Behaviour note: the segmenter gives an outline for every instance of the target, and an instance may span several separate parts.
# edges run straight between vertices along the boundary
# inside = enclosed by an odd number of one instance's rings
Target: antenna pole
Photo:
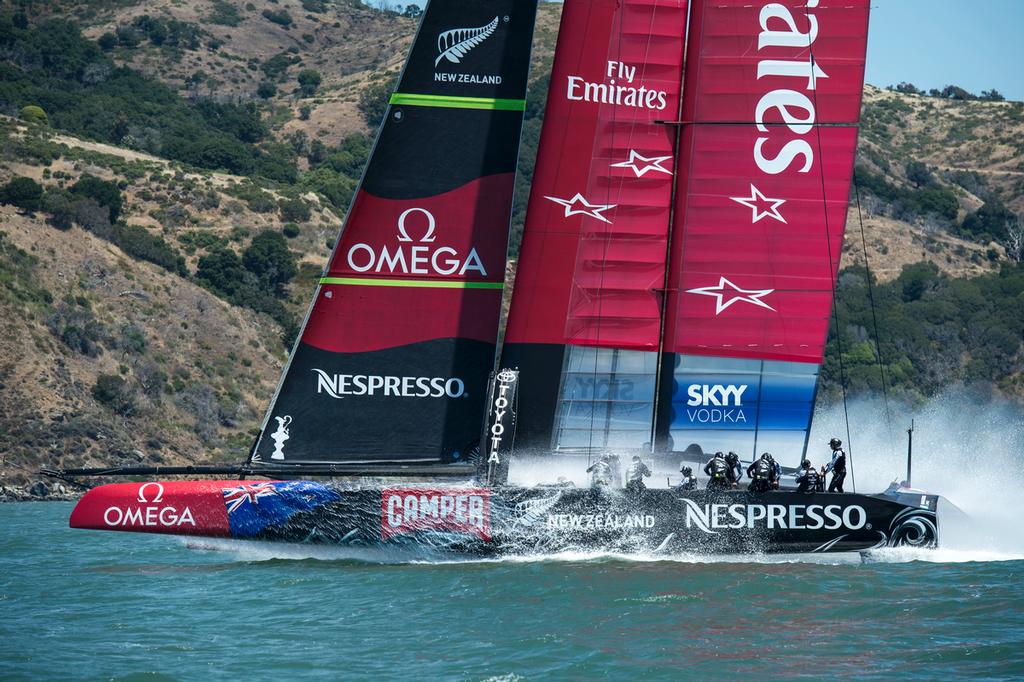
[[[912,450],[913,440],[914,422],[912,418],[911,426],[907,431],[908,436],[907,459],[907,467],[906,482],[908,487],[911,486],[912,462]]]

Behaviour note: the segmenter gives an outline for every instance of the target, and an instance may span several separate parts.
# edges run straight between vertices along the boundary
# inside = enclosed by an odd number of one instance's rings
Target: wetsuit
[[[797,473],[796,482],[798,485],[797,492],[803,493],[814,492],[818,491],[820,478],[817,470],[813,466],[806,469],[801,468]]]
[[[747,474],[752,480],[747,489],[754,492],[766,492],[772,489],[774,474],[771,463],[763,459],[759,459],[750,465],[747,470]]]
[[[610,486],[613,478],[611,467],[605,460],[599,460],[592,465],[587,469],[587,473],[591,473],[591,487]]]
[[[835,492],[844,493],[843,484],[846,474],[846,454],[841,448],[837,448],[833,453],[831,462],[826,466],[825,473],[832,472],[832,478],[828,487],[828,492]]]
[[[704,473],[710,477],[707,485],[707,489],[712,490],[724,490],[732,488],[732,477],[729,466],[723,457],[714,457],[704,466]]]
[[[691,475],[687,476],[684,475],[681,483],[677,486],[677,490],[682,491],[691,491],[697,489],[697,478]]]
[[[638,492],[644,490],[646,487],[643,481],[643,477],[652,475],[651,470],[641,461],[633,461],[627,469],[626,474],[626,490],[632,492]]]

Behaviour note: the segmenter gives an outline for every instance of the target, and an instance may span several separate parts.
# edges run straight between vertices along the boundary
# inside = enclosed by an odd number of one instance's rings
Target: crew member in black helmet
[[[694,475],[693,477],[692,468],[688,465],[683,464],[680,469],[682,476],[681,482],[677,488],[681,491],[689,491],[697,489],[697,479]]]
[[[733,484],[732,475],[723,453],[718,451],[712,459],[707,462],[704,468],[704,473],[710,477],[707,486],[707,490],[726,490],[731,488]]]
[[[747,476],[752,479],[747,489],[752,492],[767,492],[773,489],[773,485],[775,477],[775,471],[769,453],[764,452],[761,457],[750,465],[747,469]]]
[[[797,492],[805,493],[818,491],[820,478],[817,469],[811,465],[810,460],[804,459],[796,475],[796,482],[798,485]]]
[[[733,487],[737,487],[740,480],[742,480],[743,474],[743,470],[739,461],[739,457],[737,453],[731,451],[725,457],[726,461],[729,466],[729,470],[730,478],[732,479]]]
[[[646,489],[643,478],[652,476],[651,471],[638,455],[633,455],[631,463],[626,472],[626,481],[625,489],[629,492],[636,494]]]
[[[844,493],[843,484],[846,474],[846,454],[842,448],[842,441],[833,437],[829,442],[832,452],[832,457],[830,462],[825,466],[825,473],[832,472],[832,477],[828,488],[828,492],[835,492]]]

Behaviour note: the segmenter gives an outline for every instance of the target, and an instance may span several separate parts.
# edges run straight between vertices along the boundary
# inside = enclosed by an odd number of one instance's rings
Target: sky
[[[974,93],[995,88],[1009,99],[1024,100],[1024,0],[873,0],[870,21],[866,82],[883,87],[907,81],[924,90],[954,84]]]
[[[882,87],[905,81],[927,90],[953,84],[976,94],[994,88],[1010,100],[1024,100],[1024,0],[872,0],[866,75],[866,82]],[[414,4],[417,0],[389,0],[397,3]]]

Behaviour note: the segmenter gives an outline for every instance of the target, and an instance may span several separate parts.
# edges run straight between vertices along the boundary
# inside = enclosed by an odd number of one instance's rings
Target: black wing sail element
[[[459,463],[477,445],[496,345],[513,190],[537,0],[432,0],[428,5],[351,209],[251,456],[252,462],[268,464],[308,464],[410,462]]]

